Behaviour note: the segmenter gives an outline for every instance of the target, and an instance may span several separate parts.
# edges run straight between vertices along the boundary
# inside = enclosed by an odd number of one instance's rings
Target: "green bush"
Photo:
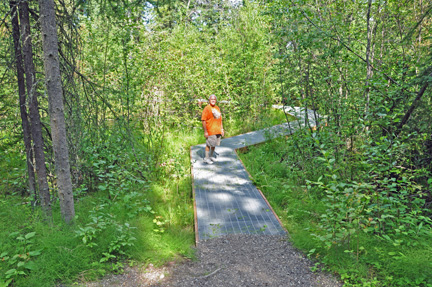
[[[334,148],[336,143],[327,141],[329,131],[322,131],[319,133],[300,132],[287,139],[278,139],[249,149],[249,152],[241,155],[243,161],[252,175],[254,181],[264,193],[286,226],[294,244],[315,260],[322,263],[326,269],[339,273],[346,286],[427,286],[431,284],[430,252],[432,235],[430,211],[425,208],[425,199],[422,191],[427,188],[416,180],[424,177],[424,170],[408,170],[403,168],[406,144],[390,144],[383,139],[384,147],[377,142],[373,145],[365,145],[364,149],[359,149],[349,157],[340,158],[337,153],[350,152]]]

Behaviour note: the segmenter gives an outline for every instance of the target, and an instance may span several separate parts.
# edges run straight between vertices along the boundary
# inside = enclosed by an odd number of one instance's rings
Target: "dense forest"
[[[0,3],[0,227],[0,286],[54,286],[58,284],[78,284],[97,279],[108,273],[121,273],[128,266],[151,263],[159,266],[170,260],[193,257],[194,230],[189,147],[204,142],[200,118],[203,100],[216,93],[224,118],[225,136],[231,136],[292,120],[289,116],[271,108],[276,104],[313,110],[324,118],[313,128],[306,117],[305,127],[289,137],[276,139],[242,152],[241,156],[254,181],[264,192],[289,232],[292,243],[316,262],[316,268],[334,273],[348,286],[432,286],[432,26],[432,0],[385,1],[381,0],[280,0],[276,1],[190,0],[5,0]]]

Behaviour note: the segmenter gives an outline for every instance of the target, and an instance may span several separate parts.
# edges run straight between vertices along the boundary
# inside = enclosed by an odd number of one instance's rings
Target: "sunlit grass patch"
[[[176,226],[164,226],[162,229],[154,223],[154,217],[142,217],[137,221],[137,225],[139,226],[137,234],[138,244],[134,247],[133,258],[143,262],[150,262],[155,265],[159,265],[163,264],[168,260],[176,259],[179,255],[190,258],[193,254],[191,247],[194,243],[193,231]]]

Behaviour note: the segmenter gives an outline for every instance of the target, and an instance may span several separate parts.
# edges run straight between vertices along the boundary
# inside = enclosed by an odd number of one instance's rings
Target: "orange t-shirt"
[[[207,105],[204,109],[202,115],[201,120],[206,122],[206,128],[209,135],[214,135],[221,134],[222,132],[222,118],[220,110],[216,105],[213,108],[211,105]]]

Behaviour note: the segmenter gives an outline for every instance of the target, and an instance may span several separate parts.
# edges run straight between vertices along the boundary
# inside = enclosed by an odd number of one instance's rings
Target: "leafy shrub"
[[[27,276],[31,270],[35,269],[35,265],[34,258],[41,254],[42,250],[40,249],[34,249],[33,245],[36,232],[31,232],[24,234],[20,234],[20,232],[13,232],[9,234],[10,243],[2,248],[7,247],[10,251],[1,251],[0,258],[3,266],[0,270],[7,270],[0,276],[0,286],[8,286],[21,276]]]

